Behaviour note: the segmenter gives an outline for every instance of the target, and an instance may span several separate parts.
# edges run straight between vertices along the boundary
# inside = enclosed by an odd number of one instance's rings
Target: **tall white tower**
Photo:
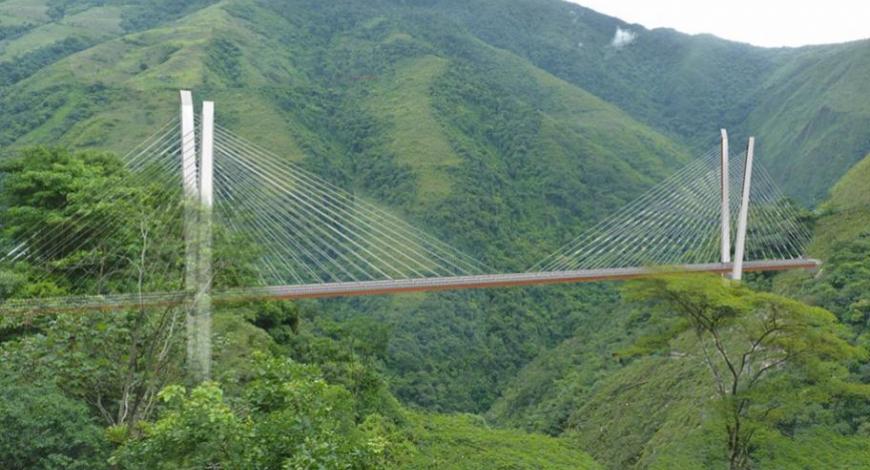
[[[734,259],[732,271],[732,279],[737,280],[742,280],[743,265],[745,249],[745,245],[750,197],[750,186],[751,180],[755,138],[750,136],[747,148],[743,179],[740,211],[738,217],[738,224],[736,237]]]
[[[182,142],[181,151],[184,203],[185,271],[185,290],[192,299],[192,303],[187,313],[187,361],[192,381],[198,383],[209,379],[211,356],[211,284],[213,180],[213,150],[214,106],[212,102],[203,102],[200,143],[200,158],[197,163],[193,99],[190,91],[181,90],[181,132]]]

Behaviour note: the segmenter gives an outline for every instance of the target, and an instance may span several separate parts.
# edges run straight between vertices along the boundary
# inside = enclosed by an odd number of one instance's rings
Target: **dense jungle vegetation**
[[[94,204],[106,220],[133,215],[96,205],[87,195],[124,175],[118,158],[177,113],[177,89],[192,88],[198,99],[214,99],[220,124],[387,208],[502,272],[521,271],[716,143],[719,127],[759,137],[758,157],[791,197],[805,206],[815,234],[807,253],[826,262],[820,272],[754,276],[734,290],[708,280],[662,279],[659,284],[613,284],[496,290],[293,303],[251,303],[215,312],[214,382],[196,385],[185,381],[179,312],[172,310],[0,317],[0,468],[385,468],[859,468],[870,459],[868,328],[870,317],[870,121],[869,42],[773,50],[633,25],[555,0],[373,0],[369,1],[245,0],[178,2],[163,0],[2,0],[0,4],[0,150],[2,161],[0,246],[7,250],[28,226],[45,221],[61,225],[72,212]],[[720,393],[731,353],[758,339],[759,322],[774,310],[794,323],[787,339],[775,338],[764,351],[786,351],[788,360],[747,382],[739,373],[732,393]],[[63,253],[56,261],[66,274],[36,283],[28,265],[0,273],[2,298],[65,292],[87,273],[85,253]],[[98,250],[134,254],[140,242],[133,226],[124,239]],[[635,41],[618,48],[611,43],[617,27],[635,32]],[[704,357],[719,335],[728,354]],[[165,245],[167,270],[176,265],[175,247]],[[221,283],[242,284],[248,272],[235,272]],[[135,187],[147,208],[150,188]]]

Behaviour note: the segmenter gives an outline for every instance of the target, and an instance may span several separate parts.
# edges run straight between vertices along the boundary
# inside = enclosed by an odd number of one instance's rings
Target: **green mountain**
[[[192,88],[197,98],[215,100],[218,123],[313,170],[334,183],[377,201],[415,224],[503,272],[525,268],[716,143],[719,127],[729,127],[736,142],[751,133],[759,138],[759,158],[790,195],[812,207],[839,181],[818,220],[812,253],[829,260],[820,278],[786,277],[754,281],[829,308],[861,336],[866,309],[864,278],[867,160],[855,165],[870,149],[870,42],[791,49],[767,49],[663,29],[649,30],[558,0],[236,0],[179,2],[168,0],[0,0],[0,146],[4,155],[37,143],[125,152],[177,114],[177,89]],[[403,402],[435,412],[484,412],[496,424],[564,436],[558,440],[491,430],[470,418],[432,418],[434,425],[415,431],[447,465],[454,445],[477,448],[500,441],[562,449],[567,438],[608,466],[700,466],[718,462],[697,460],[718,450],[706,436],[705,400],[697,398],[709,378],[680,355],[625,359],[620,355],[648,326],[643,312],[622,302],[613,284],[328,301],[302,305],[319,313],[305,318],[302,328],[342,344],[364,330],[389,337],[369,367],[386,376],[392,392]],[[786,446],[834,440],[841,449],[862,449],[855,439],[817,429],[792,442],[770,444],[782,454],[796,451]],[[529,466],[541,465],[538,455],[525,455]],[[629,32],[621,43],[613,42],[618,29]],[[354,321],[372,322],[382,328],[356,327]],[[308,349],[292,351],[301,361]]]
[[[821,216],[817,223],[817,236],[814,242],[809,248],[809,254],[829,259],[835,252],[837,243],[853,241],[866,236],[870,219],[870,185],[867,184],[870,179],[870,154],[851,169],[831,190],[829,199],[821,207]]]
[[[809,204],[821,202],[830,186],[870,149],[868,82],[862,79],[870,70],[870,39],[841,45],[767,49],[726,41],[708,35],[690,36],[668,29],[648,30],[567,2],[544,2],[537,0],[519,0],[499,2],[449,2],[451,9],[438,2],[438,7],[482,40],[525,58],[539,67],[618,106],[646,124],[699,151],[714,142],[719,127],[731,128],[738,135],[757,135],[760,146],[760,158],[790,195]],[[619,48],[612,45],[616,28],[633,33],[631,42]]]
[[[870,192],[867,185],[870,180],[870,156],[867,156],[850,170],[832,189],[829,198],[821,207],[815,225],[815,236],[808,248],[808,253],[827,261],[819,274],[812,277],[793,273],[780,279],[777,288],[792,296],[813,304],[821,305],[837,314],[841,321],[851,326],[858,341],[866,343],[870,337],[870,257]]]
[[[430,7],[387,2],[298,3],[233,1],[214,4],[136,32],[102,40],[79,52],[60,53],[53,63],[3,89],[3,144],[14,145],[54,142],[122,151],[145,137],[177,112],[176,89],[186,87],[216,101],[218,122],[304,164],[340,185],[369,196],[499,270],[523,270],[607,212],[618,207],[690,158],[687,148],[637,121],[620,109],[512,54],[483,42]],[[563,335],[567,306],[583,304],[586,294],[576,291],[567,295],[574,300],[554,310],[518,292],[362,300],[326,307],[353,316],[363,307],[394,327],[396,349],[388,362],[401,398],[438,409],[482,411],[497,395],[499,385],[541,348]],[[122,29],[128,7],[121,4],[114,11]],[[456,330],[468,332],[462,342],[455,339]]]
[[[767,78],[766,85],[754,100],[755,107],[749,114],[742,128],[757,133],[761,139],[763,153],[769,153],[768,165],[785,188],[794,196],[804,201],[816,203],[824,200],[828,188],[869,151],[870,137],[866,130],[870,124],[870,109],[865,98],[870,90],[870,85],[863,79],[870,71],[870,39],[841,45],[805,48],[793,51],[787,61]]]
[[[0,58],[0,144],[5,148],[48,142],[125,151],[175,114],[177,89],[194,88],[197,98],[215,99],[220,124],[306,165],[340,185],[388,205],[418,225],[500,270],[522,270],[713,143],[720,125],[736,126],[738,135],[757,130],[764,150],[759,154],[795,197],[812,201],[868,149],[866,83],[860,71],[868,63],[865,43],[793,50],[764,50],[704,36],[692,37],[667,30],[649,31],[568,3],[546,0],[486,1],[386,1],[356,2],[270,1],[172,2],[11,0],[0,3],[3,36]],[[587,305],[596,290],[573,289],[554,295],[554,290],[364,301],[329,308],[350,311],[363,304],[394,326],[397,336],[408,336],[390,360],[402,398],[447,409],[480,410],[490,405],[502,383],[540,350],[554,345],[585,321],[577,311]],[[404,356],[428,358],[447,375],[437,380]],[[635,32],[634,41],[619,48],[611,44],[617,27]],[[467,332],[468,340],[452,346],[453,327]],[[471,305],[462,314],[453,298]],[[439,331],[434,340],[420,331]],[[456,352],[468,362],[453,362]]]
[[[569,3],[548,0],[379,2],[314,7],[306,2],[186,2],[183,8],[174,2],[70,1],[11,0],[0,3],[0,60],[4,86],[25,82],[2,93],[16,96],[2,105],[12,113],[5,118],[2,144],[68,136],[68,140],[82,145],[108,145],[121,149],[143,134],[126,128],[147,129],[142,110],[168,109],[171,98],[146,92],[189,86],[220,100],[226,116],[239,119],[236,129],[301,156],[302,129],[291,134],[289,127],[300,125],[263,88],[295,89],[305,95],[312,85],[343,95],[364,90],[377,102],[362,107],[379,122],[416,122],[414,135],[433,135],[430,140],[407,141],[400,126],[391,130],[391,146],[401,163],[413,166],[423,194],[444,194],[448,184],[432,182],[440,174],[433,166],[450,166],[456,159],[446,145],[447,132],[433,132],[435,125],[414,114],[428,111],[415,105],[399,115],[399,100],[414,100],[415,92],[425,94],[429,84],[463,59],[520,101],[536,88],[560,88],[522,74],[523,68],[561,79],[576,94],[578,88],[619,107],[640,122],[693,149],[704,149],[715,140],[719,126],[733,127],[738,135],[752,133],[760,137],[761,157],[792,196],[807,202],[820,201],[832,183],[870,149],[866,75],[870,63],[867,42],[793,49],[764,49],[704,36],[688,36],[668,29],[647,30]],[[135,109],[117,123],[132,138],[108,137],[94,127],[70,129],[90,114],[103,114],[117,102]],[[265,126],[245,126],[239,116],[250,110],[258,109]],[[633,41],[619,48],[611,45],[617,28],[632,32]],[[584,106],[556,98],[568,111],[567,120],[577,121]],[[82,94],[80,102],[67,90],[47,90],[62,81]],[[430,155],[410,155],[423,146]],[[409,89],[394,90],[398,79]],[[444,155],[438,165],[432,163],[433,155]],[[66,65],[53,64],[72,54]]]
[[[630,349],[645,329],[646,312],[640,307],[618,302],[612,311],[551,350],[542,353],[521,370],[486,414],[494,423],[570,437],[609,468],[693,468],[723,466],[721,442],[713,437],[718,432],[709,403],[712,379],[699,358],[702,354],[688,341],[674,342],[667,353],[631,359]],[[774,290],[832,311],[849,329],[849,335],[859,344],[867,344],[870,337],[870,197],[870,155],[853,167],[832,189],[815,222],[814,236],[808,253],[825,261],[819,274],[793,272],[773,278]],[[792,440],[772,439],[759,446],[758,468],[779,468],[860,467],[870,456],[866,438],[866,404],[861,404],[851,414],[822,408],[809,411],[815,416],[794,419],[806,428],[792,432]],[[855,366],[856,376],[867,384],[870,370],[865,363]]]

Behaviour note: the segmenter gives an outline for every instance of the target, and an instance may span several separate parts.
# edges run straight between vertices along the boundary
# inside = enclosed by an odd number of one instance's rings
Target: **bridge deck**
[[[212,293],[212,302],[218,304],[273,299],[278,300],[376,295],[431,291],[538,285],[603,281],[627,280],[671,273],[729,273],[733,267],[731,263],[712,263],[708,264],[691,264],[657,268],[638,267],[528,273],[498,274],[424,278],[259,287]],[[113,310],[146,306],[165,306],[178,305],[190,300],[191,294],[184,292],[165,292],[139,295],[131,294],[53,298],[20,300],[11,299],[0,306],[0,313],[19,312],[39,312],[43,313],[72,311]],[[821,262],[813,259],[747,261],[743,266],[744,271],[774,271],[798,269],[817,269]]]
[[[216,295],[214,301],[235,301],[250,298],[294,299],[377,295],[414,292],[556,284],[635,279],[668,273],[690,272],[729,273],[732,269],[732,263],[712,263],[708,264],[692,264],[658,268],[646,268],[638,267],[530,273],[524,273],[439,277],[412,279],[332,283],[265,287],[248,289]],[[814,259],[747,261],[743,266],[743,271],[773,271],[797,269],[817,269],[821,262]]]

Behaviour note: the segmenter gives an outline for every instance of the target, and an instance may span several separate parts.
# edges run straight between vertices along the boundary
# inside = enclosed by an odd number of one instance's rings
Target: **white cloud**
[[[630,30],[624,30],[618,27],[617,28],[612,41],[611,45],[616,48],[621,48],[630,44],[636,39],[636,34]]]

